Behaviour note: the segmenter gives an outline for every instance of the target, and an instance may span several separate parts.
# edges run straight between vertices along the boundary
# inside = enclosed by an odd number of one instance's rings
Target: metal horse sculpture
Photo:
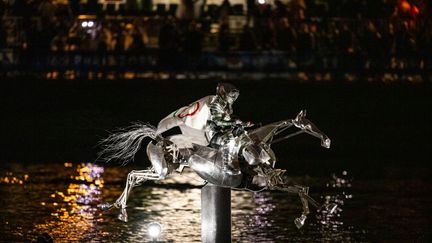
[[[122,194],[114,203],[106,203],[100,206],[106,210],[116,207],[120,209],[119,220],[127,221],[126,209],[128,196],[133,188],[148,180],[163,180],[169,175],[175,172],[181,173],[185,167],[190,167],[204,180],[219,186],[251,191],[270,190],[278,190],[299,195],[303,208],[302,215],[294,220],[295,224],[298,228],[302,227],[309,213],[309,203],[316,207],[321,207],[315,200],[308,196],[308,187],[296,185],[288,185],[284,170],[275,168],[276,158],[271,148],[272,144],[289,138],[302,133],[307,133],[319,138],[323,147],[329,148],[332,141],[310,121],[306,117],[306,111],[302,110],[296,118],[276,122],[247,131],[240,127],[241,132],[237,132],[234,144],[230,144],[229,155],[224,149],[204,146],[193,143],[188,143],[183,141],[194,141],[194,134],[184,133],[166,138],[157,133],[157,128],[147,124],[137,123],[119,132],[112,134],[102,141],[103,149],[99,155],[107,161],[116,160],[125,163],[133,160],[135,154],[140,148],[143,139],[147,137],[151,139],[147,146],[147,154],[152,166],[145,170],[133,170],[128,174],[126,185]],[[224,157],[229,156],[236,163],[238,169],[227,169],[224,163]],[[298,131],[285,135],[280,135],[290,127],[297,127]],[[336,205],[325,205],[329,211],[334,211]]]

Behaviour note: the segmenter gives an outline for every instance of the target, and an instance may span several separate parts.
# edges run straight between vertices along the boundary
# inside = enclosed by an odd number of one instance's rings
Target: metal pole
[[[231,242],[231,189],[217,186],[212,184],[206,184],[201,190],[201,239],[203,243],[222,243]]]

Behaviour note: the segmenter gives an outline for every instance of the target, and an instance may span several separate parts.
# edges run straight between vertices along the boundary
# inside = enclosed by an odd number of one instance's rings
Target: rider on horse
[[[244,123],[238,119],[233,119],[231,116],[233,112],[232,106],[238,97],[240,92],[231,84],[225,83],[219,83],[216,90],[216,94],[210,103],[210,112],[211,114],[207,124],[206,136],[209,141],[209,146],[215,148],[221,148],[223,152],[223,156],[224,170],[228,173],[232,173],[239,174],[240,170],[237,157],[233,158],[235,143],[235,138],[239,136],[243,131],[243,127],[248,127],[252,125],[250,122]]]
[[[101,204],[102,209],[120,208],[119,220],[127,221],[127,200],[132,188],[137,186],[148,180],[162,180],[174,171],[181,173],[184,167],[189,167],[206,181],[219,186],[256,191],[266,189],[283,191],[299,194],[303,207],[302,215],[294,220],[297,227],[302,227],[310,211],[308,203],[318,207],[318,203],[308,196],[308,187],[296,185],[290,186],[284,176],[285,170],[275,168],[276,157],[270,146],[274,143],[281,141],[302,133],[307,133],[321,139],[321,146],[329,148],[331,140],[306,118],[306,111],[302,110],[294,119],[287,119],[269,124],[245,132],[244,127],[252,126],[250,122],[245,123],[232,117],[232,106],[239,95],[239,91],[231,84],[221,83],[217,85],[216,95],[210,95],[173,112],[159,122],[157,128],[150,125],[138,122],[129,127],[112,134],[100,142],[104,149],[98,154],[106,161],[118,161],[125,164],[133,160],[145,137],[151,139],[147,146],[147,154],[152,166],[143,170],[133,170],[128,174],[125,188],[119,198],[113,203]],[[166,137],[163,133],[175,127],[180,127],[181,134]],[[291,127],[297,127],[299,131],[282,136],[281,133]],[[330,213],[334,212],[336,205],[330,204],[325,206]],[[242,170],[238,159],[242,160]]]
[[[243,132],[243,128],[253,125],[249,122],[244,123],[238,119],[233,119],[232,115],[233,111],[232,105],[239,96],[239,92],[234,85],[227,83],[219,83],[216,89],[216,95],[207,96],[185,107],[183,107],[175,111],[159,122],[157,130],[158,135],[176,126],[180,127],[182,131],[181,135],[171,137],[170,141],[175,141],[176,144],[185,144],[184,147],[190,147],[189,143],[193,143],[218,149],[220,148],[223,152],[223,157],[224,169],[227,173],[234,174],[240,173],[240,170],[237,159],[232,156],[234,153],[233,149],[235,144],[235,138]]]

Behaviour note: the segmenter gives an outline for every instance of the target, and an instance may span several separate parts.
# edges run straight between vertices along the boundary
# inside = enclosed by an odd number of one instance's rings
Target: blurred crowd
[[[414,57],[425,57],[432,56],[432,31],[430,21],[426,16],[430,13],[427,1],[418,1],[414,3],[402,0],[292,0],[285,3],[279,0],[269,2],[265,0],[246,0],[244,9],[225,0],[218,6],[196,7],[201,2],[190,0],[181,0],[175,11],[150,13],[145,15],[127,15],[127,9],[123,8],[116,16],[106,15],[97,6],[97,2],[89,1],[86,7],[80,7],[77,1],[69,1],[69,4],[58,4],[51,0],[18,0],[10,1],[0,0],[0,15],[2,19],[0,26],[0,48],[15,48],[29,52],[52,51],[75,51],[122,52],[126,51],[143,52],[156,49],[162,56],[169,57],[176,53],[183,53],[193,56],[199,56],[201,52],[262,51],[283,51],[300,63],[316,62],[318,58],[328,66],[333,62],[356,65],[352,62],[362,61],[362,65],[408,65]],[[83,11],[93,13],[92,17],[79,15]],[[335,55],[338,58],[321,58]]]

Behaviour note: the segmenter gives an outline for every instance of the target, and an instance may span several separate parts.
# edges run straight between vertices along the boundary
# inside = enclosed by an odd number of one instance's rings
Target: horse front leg
[[[311,199],[308,195],[308,192],[309,188],[307,187],[300,186],[296,186],[298,189],[298,194],[300,198],[302,204],[303,210],[302,215],[294,220],[296,227],[300,229],[302,227],[303,227],[308,214],[310,213],[308,201],[308,197]]]
[[[144,182],[148,180],[159,180],[163,178],[152,169],[148,170],[134,170],[129,173],[127,177],[126,185],[120,197],[113,203],[106,203],[99,206],[104,210],[108,210],[114,208],[112,207],[120,208],[120,213],[118,217],[121,221],[127,222],[127,210],[126,212],[127,202],[128,198],[133,188],[140,185]]]
[[[319,208],[319,204],[307,194],[309,189],[310,188],[302,186],[296,185],[294,186],[274,186],[269,188],[272,190],[284,191],[286,192],[296,194],[299,196],[302,204],[302,208],[303,210],[301,216],[295,219],[294,222],[297,228],[301,228],[304,224],[307,218],[307,216],[310,212],[309,207],[309,202],[315,207]]]

